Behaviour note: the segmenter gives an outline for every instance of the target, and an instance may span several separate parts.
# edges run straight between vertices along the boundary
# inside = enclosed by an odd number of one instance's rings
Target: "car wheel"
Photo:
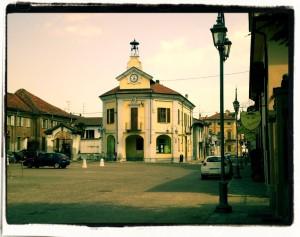
[[[56,169],[60,168],[60,164],[59,163],[55,163],[54,166],[55,170]]]
[[[62,165],[61,168],[64,168],[62,169],[66,168],[66,165]]]

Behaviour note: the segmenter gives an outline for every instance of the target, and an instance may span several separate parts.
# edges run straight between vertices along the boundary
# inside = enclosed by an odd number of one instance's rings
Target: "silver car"
[[[203,162],[201,165],[200,169],[201,171],[201,179],[204,179],[208,177],[209,176],[216,176],[220,177],[221,175],[221,156],[208,156]],[[231,177],[232,173],[232,164],[229,158],[225,156],[224,159],[224,164],[225,176],[227,177]]]

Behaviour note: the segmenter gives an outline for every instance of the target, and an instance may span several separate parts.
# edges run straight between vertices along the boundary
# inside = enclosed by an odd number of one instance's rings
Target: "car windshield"
[[[207,160],[207,162],[220,162],[221,161],[221,157],[208,157]]]

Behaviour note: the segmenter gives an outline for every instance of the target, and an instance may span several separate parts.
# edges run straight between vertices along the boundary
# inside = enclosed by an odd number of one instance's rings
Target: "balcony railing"
[[[132,129],[129,123],[127,122],[125,122],[125,130],[128,132],[138,132],[142,131],[143,124],[144,123],[140,122],[137,127],[134,128],[134,126]]]

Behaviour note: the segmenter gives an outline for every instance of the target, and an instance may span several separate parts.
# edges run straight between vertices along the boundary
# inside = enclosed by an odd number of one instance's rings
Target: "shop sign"
[[[249,130],[253,130],[257,128],[260,125],[261,121],[261,117],[260,112],[256,111],[258,112],[241,112],[240,116],[241,118],[241,122],[244,127]]]

